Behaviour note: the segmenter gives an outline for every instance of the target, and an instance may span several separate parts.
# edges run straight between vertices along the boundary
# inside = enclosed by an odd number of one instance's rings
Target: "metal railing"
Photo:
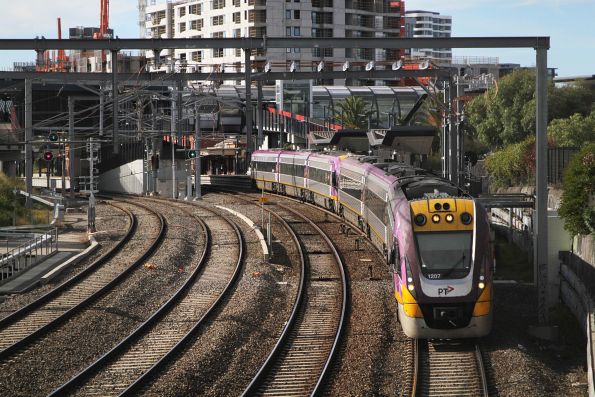
[[[37,232],[32,234],[27,242],[3,254],[0,260],[0,282],[12,277],[15,274],[36,264],[41,260],[57,251],[58,237],[58,232],[57,227],[44,232]],[[16,236],[17,233],[22,234],[23,230],[18,230],[13,232],[4,231],[1,233]]]
[[[571,159],[573,155],[577,153],[580,150],[577,148],[564,147],[560,148],[548,148],[548,184],[558,184],[562,183],[563,179],[563,175],[564,171]]]

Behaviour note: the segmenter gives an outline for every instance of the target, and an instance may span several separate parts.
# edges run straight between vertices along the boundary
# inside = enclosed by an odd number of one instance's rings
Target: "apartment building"
[[[268,37],[399,37],[404,36],[404,1],[375,0],[183,0],[158,3],[154,0],[146,8],[146,38],[197,38]],[[269,61],[273,70],[287,70],[292,62],[301,70],[314,70],[320,61],[338,70],[345,61],[350,61],[356,68],[363,67],[369,60],[393,62],[402,56],[400,50],[382,49],[356,49],[326,48],[304,49],[287,47],[279,49],[254,50],[250,59],[261,64]],[[243,71],[244,54],[241,49],[217,49],[181,49],[161,51],[159,62],[155,62],[153,51],[148,51],[146,55],[152,65],[151,70],[168,70],[184,68],[190,71]],[[321,81],[317,84],[333,84],[333,81]],[[348,82],[348,84],[364,84],[369,82]]]
[[[417,10],[405,11],[405,30],[407,37],[420,38],[430,38],[435,37],[440,38],[446,38],[451,37],[452,27],[452,17],[443,15],[437,12]],[[450,63],[452,59],[452,51],[448,48],[412,48],[408,55],[413,59],[426,59],[438,64],[445,63]]]

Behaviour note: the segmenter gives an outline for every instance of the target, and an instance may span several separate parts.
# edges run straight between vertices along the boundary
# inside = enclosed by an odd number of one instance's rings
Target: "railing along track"
[[[298,396],[319,394],[329,373],[329,369],[339,345],[344,331],[347,305],[347,282],[342,260],[331,240],[316,224],[291,208],[276,203],[275,210],[266,209],[285,225],[289,224],[293,238],[298,244],[300,255],[309,266],[302,269],[300,284],[290,318],[273,350],[250,384],[244,392],[243,396],[261,395]],[[316,246],[315,240],[320,241],[319,235],[329,249],[323,250]],[[242,199],[254,204],[252,196],[250,200]],[[315,254],[317,260],[311,260]],[[279,209],[285,212],[281,215]],[[309,230],[304,232],[304,226]],[[327,257],[326,266],[324,256]]]
[[[129,203],[138,206],[153,214],[159,219],[160,229],[157,236],[143,254],[125,269],[113,269],[104,265],[123,249],[137,231],[137,218],[127,209],[114,205],[127,213],[131,220],[129,229],[123,239],[84,270],[33,302],[0,321],[0,349],[0,360],[4,360],[12,354],[61,324],[102,296],[116,285],[149,257],[158,248],[166,233],[166,223],[163,217],[148,207],[133,203]]]
[[[482,355],[479,342],[472,340],[431,341],[417,339],[413,342],[414,350],[414,372],[412,392],[412,396],[416,397],[437,396],[478,396],[487,397],[489,393],[487,379],[484,368]]]
[[[216,246],[219,251],[230,245],[225,242],[226,233],[215,233],[215,243],[210,243],[214,236],[206,222],[189,211],[183,210],[190,216],[195,218],[202,228],[205,244],[198,264],[180,288],[149,318],[116,346],[69,381],[51,393],[53,397],[75,392],[86,396],[131,395],[136,393],[154,377],[160,369],[169,364],[174,358],[176,354],[197,331],[215,308],[219,306],[239,275],[244,253],[244,242],[240,231],[235,223],[222,216],[212,217],[227,223],[238,240],[238,258],[228,267],[222,266],[220,258],[211,246]],[[207,288],[201,291],[200,284],[203,277],[211,282],[215,279],[227,280],[227,283],[217,295]],[[214,214],[214,212],[201,206],[200,208]],[[167,200],[155,200],[163,203]]]

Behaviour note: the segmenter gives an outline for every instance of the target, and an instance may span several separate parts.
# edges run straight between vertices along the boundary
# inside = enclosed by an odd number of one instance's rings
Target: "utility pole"
[[[112,80],[112,103],[113,121],[112,130],[113,152],[117,155],[119,152],[118,110],[119,106],[118,99],[118,87],[117,64],[117,60],[118,50],[112,50],[111,53]]]
[[[74,126],[74,98],[70,96],[68,98],[68,105],[69,117],[68,121],[69,127],[69,169],[70,191],[70,197],[74,199],[74,190],[76,182],[75,175],[75,169],[74,164],[75,160],[74,151],[75,131]]]
[[[26,187],[28,195],[26,199],[26,207],[31,209],[32,203],[31,195],[32,193],[33,162],[32,147],[33,132],[32,117],[32,79],[25,79],[25,171]]]
[[[245,164],[246,168],[250,164],[252,151],[253,151],[252,136],[252,113],[251,90],[251,49],[244,49],[245,59],[245,86],[246,91],[245,98],[245,109],[246,131],[246,151]]]
[[[195,160],[195,200],[199,200],[202,198],[201,195],[201,152],[200,154],[201,146],[201,136],[200,123],[199,104],[197,101],[195,104],[195,144],[194,148],[197,153]]]
[[[258,130],[257,145],[256,149],[260,149],[263,144],[263,121],[262,98],[263,94],[262,89],[262,81],[258,79],[257,84],[257,111],[256,113]]]

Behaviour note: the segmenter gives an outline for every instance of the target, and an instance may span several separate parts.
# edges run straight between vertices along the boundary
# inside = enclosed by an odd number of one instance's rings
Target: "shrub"
[[[565,228],[574,235],[579,234],[589,234],[594,233],[595,223],[595,204],[593,199],[595,192],[595,142],[591,142],[572,158],[564,174],[563,191],[559,213],[565,222]]]
[[[493,153],[486,158],[485,166],[492,179],[493,187],[504,187],[528,183],[535,174],[535,136],[529,136],[523,141],[519,143],[509,145],[504,148]]]

